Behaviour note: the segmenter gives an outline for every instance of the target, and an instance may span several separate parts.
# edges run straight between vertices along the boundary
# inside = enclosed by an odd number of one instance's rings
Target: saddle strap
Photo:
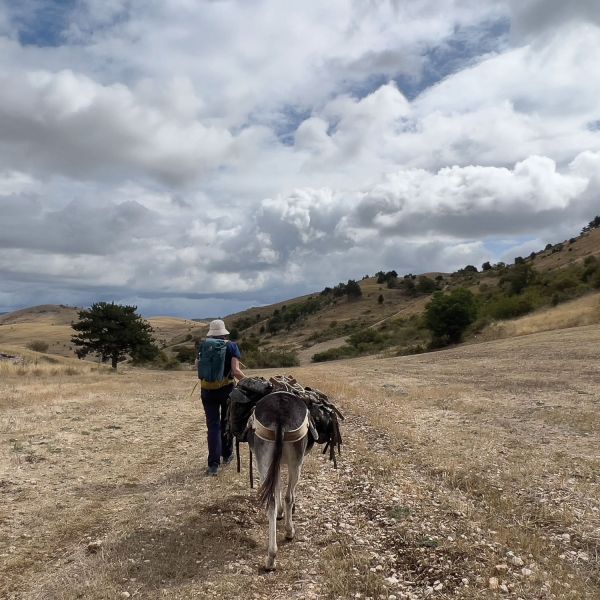
[[[295,442],[301,440],[306,436],[309,429],[309,425],[308,410],[305,417],[305,418],[301,425],[297,429],[286,431],[283,438],[283,442]],[[276,431],[268,428],[259,422],[254,414],[252,427],[256,436],[266,441],[276,441]]]

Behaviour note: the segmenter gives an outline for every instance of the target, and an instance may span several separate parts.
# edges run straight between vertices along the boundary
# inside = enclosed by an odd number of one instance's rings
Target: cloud
[[[193,101],[193,91],[185,80],[174,81],[177,100],[164,111],[150,106],[123,84],[101,85],[85,76],[67,70],[56,73],[45,71],[5,74],[0,79],[0,85],[5,91],[0,100],[0,126],[3,132],[0,153],[6,163],[48,172],[58,172],[73,178],[99,178],[106,174],[119,175],[136,172],[175,184],[194,179],[198,174],[221,165],[232,143],[232,136],[228,131],[203,124],[194,118],[189,106]],[[62,152],[56,152],[57,145]]]
[[[391,1],[309,0],[300,6],[268,0],[215,2],[115,0],[84,0],[40,16],[38,0],[13,6],[0,6],[0,161],[0,297],[5,304],[94,299],[100,296],[135,299],[155,312],[163,297],[172,311],[189,311],[194,301],[230,307],[286,298],[383,268],[407,271],[448,270],[500,257],[527,244],[556,240],[593,218],[600,184],[599,79],[591,76],[600,57],[600,27],[589,1],[566,10],[561,3],[458,0]]]
[[[565,2],[561,0],[529,0],[525,2],[518,0],[507,0],[510,10],[513,34],[518,39],[531,39],[542,34],[553,33],[574,22],[593,23],[600,26],[600,13],[597,2],[593,0],[579,0],[575,2]]]

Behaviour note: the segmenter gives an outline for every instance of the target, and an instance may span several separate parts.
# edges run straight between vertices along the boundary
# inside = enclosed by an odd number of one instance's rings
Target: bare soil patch
[[[0,381],[0,597],[13,599],[54,598],[193,598],[524,598],[600,598],[600,398],[597,360],[600,326],[590,326],[462,347],[432,354],[390,359],[364,358],[292,369],[299,381],[326,391],[347,415],[344,451],[337,472],[318,451],[308,456],[299,488],[296,541],[280,545],[278,571],[268,576],[259,571],[266,549],[267,522],[248,487],[246,453],[241,476],[230,466],[215,479],[204,477],[205,429],[197,393],[190,397],[195,373],[132,370],[119,373],[7,373]]]

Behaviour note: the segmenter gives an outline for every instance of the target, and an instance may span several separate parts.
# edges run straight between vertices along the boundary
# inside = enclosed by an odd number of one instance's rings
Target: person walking
[[[208,463],[206,474],[210,476],[217,476],[220,464],[227,465],[233,458],[232,441],[226,433],[227,406],[228,398],[235,384],[235,379],[241,379],[246,377],[240,368],[241,353],[237,344],[226,339],[229,334],[222,319],[217,319],[210,322],[209,328],[206,338],[199,346],[197,365],[201,386],[201,397],[207,423]]]

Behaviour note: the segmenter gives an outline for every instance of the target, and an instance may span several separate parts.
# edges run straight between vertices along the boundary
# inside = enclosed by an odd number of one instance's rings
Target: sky
[[[136,305],[143,315],[223,316],[245,308],[283,300],[382,270],[412,273],[455,270],[468,264],[507,261],[573,236],[600,212],[600,6],[596,0],[341,0],[290,2],[267,0],[0,0],[0,312],[49,302],[83,306],[102,300]]]

